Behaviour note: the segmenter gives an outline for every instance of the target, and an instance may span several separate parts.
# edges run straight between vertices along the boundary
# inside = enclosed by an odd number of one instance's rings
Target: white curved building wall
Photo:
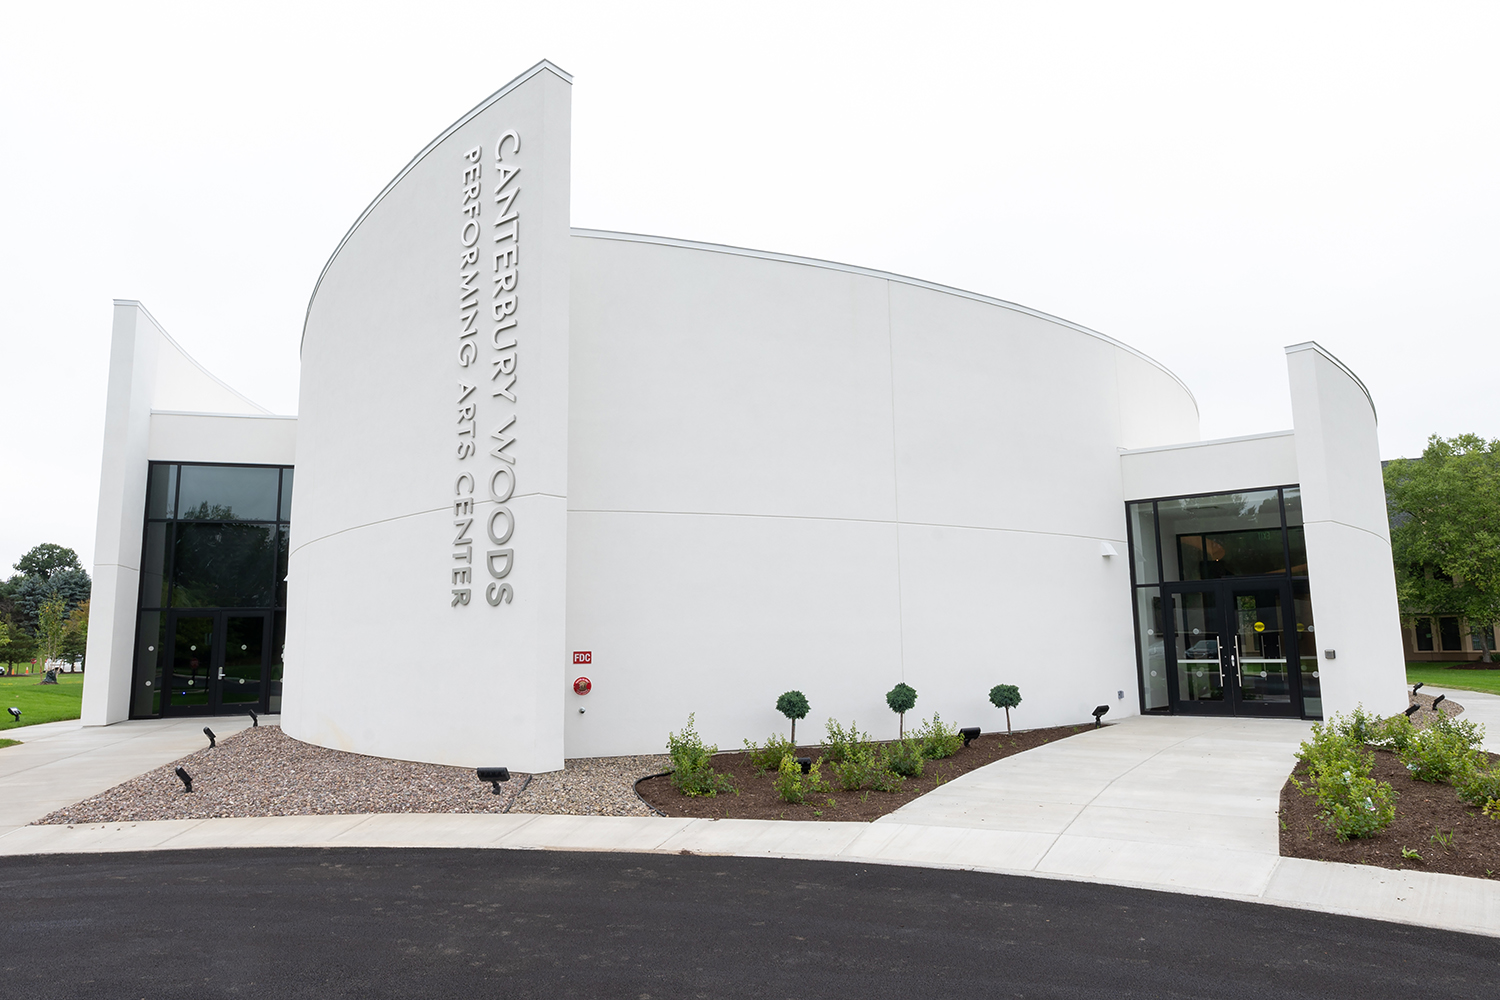
[[[812,705],[810,737],[829,715],[891,737],[898,726],[882,695],[902,679],[919,691],[917,712],[967,724],[997,724],[986,694],[995,683],[1017,683],[1027,699],[1017,717],[1030,727],[1078,720],[1103,701],[1118,715],[1137,712],[1129,584],[1118,453],[1122,440],[1179,440],[1197,435],[1197,408],[1177,380],[1118,344],[1028,311],[890,276],[765,254],[583,231],[573,241],[568,608],[568,647],[592,653],[592,693],[568,696],[567,755],[652,752],[694,711],[704,737],[727,746],[786,727],[773,702],[789,687],[804,690]],[[1121,367],[1149,367],[1148,392],[1120,392]]]

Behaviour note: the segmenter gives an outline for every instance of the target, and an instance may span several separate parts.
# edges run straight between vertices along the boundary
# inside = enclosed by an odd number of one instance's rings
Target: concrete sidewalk
[[[1149,718],[1129,720],[997,762],[954,781],[874,823],[855,823],[472,814],[458,815],[403,814],[219,819],[18,828],[0,837],[0,855],[249,847],[426,847],[660,852],[845,861],[973,870],[1115,884],[1251,901],[1500,936],[1500,883],[1446,875],[1281,858],[1278,853],[1278,795],[1308,724],[1282,721]],[[11,785],[0,770],[0,799]],[[203,741],[186,739],[188,751]]]

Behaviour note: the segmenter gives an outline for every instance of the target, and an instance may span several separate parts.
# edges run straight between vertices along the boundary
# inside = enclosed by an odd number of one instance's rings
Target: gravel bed
[[[1464,711],[1463,705],[1447,698],[1438,707],[1436,712],[1431,708],[1436,696],[1419,693],[1414,694],[1408,693],[1409,703],[1418,705],[1419,709],[1410,717],[1417,728],[1424,728],[1440,713],[1445,716],[1452,717],[1459,715]]]
[[[498,796],[468,768],[400,761],[332,750],[297,741],[274,726],[260,726],[219,739],[217,748],[206,748],[39,819],[32,825],[65,825],[106,822],[318,814],[523,812],[586,815],[652,815],[633,793],[634,779],[663,770],[666,755],[569,760],[564,771],[533,776],[515,772]],[[187,795],[174,770],[180,765],[191,775],[194,791]]]
[[[663,754],[566,760],[564,771],[535,774],[509,811],[515,813],[628,816],[647,816],[656,815],[635,794],[633,784],[638,778],[662,772],[668,768],[669,757]]]

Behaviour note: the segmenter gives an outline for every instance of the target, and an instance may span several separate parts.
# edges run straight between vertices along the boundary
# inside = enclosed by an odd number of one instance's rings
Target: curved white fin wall
[[[369,754],[466,766],[503,765],[533,773],[562,767],[568,407],[570,77],[545,61],[509,84],[434,141],[370,206],[332,257],[314,293],[304,328],[295,513],[290,561],[283,726],[291,736],[317,744]]]

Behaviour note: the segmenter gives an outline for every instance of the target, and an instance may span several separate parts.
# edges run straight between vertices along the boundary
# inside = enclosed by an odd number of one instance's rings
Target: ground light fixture
[[[501,794],[500,782],[510,781],[510,773],[507,767],[482,767],[476,769],[476,774],[480,781],[491,781],[493,794]]]
[[[1092,713],[1094,719],[1095,729],[1100,728],[1102,724],[1101,719],[1109,710],[1109,706],[1106,704],[1097,706]]]
[[[980,727],[968,727],[959,729],[959,734],[963,739],[966,748],[972,741],[980,736],[981,731]]]
[[[1424,682],[1417,682],[1413,687],[1412,693],[1415,694],[1424,686]]]
[[[1413,703],[1405,711],[1405,716],[1410,717],[1420,710],[1421,706],[1422,705]]]
[[[1431,707],[1435,712],[1439,704],[1446,700],[1446,695],[1439,694],[1433,701]]]
[[[21,719],[21,710],[17,707],[9,707],[8,711],[14,718],[17,724],[19,724]]]
[[[805,775],[810,773],[812,762],[810,757],[799,757],[794,759],[801,769],[801,773]]]
[[[252,720],[252,727],[258,727],[258,714],[252,709],[248,711],[250,716]]]
[[[175,769],[175,774],[182,782],[184,786],[184,793],[190,793],[193,791],[192,786],[192,777],[183,767],[179,766]]]
[[[208,738],[210,742],[210,747],[212,748],[216,746],[216,738],[214,733],[209,727],[205,726],[202,731]]]

